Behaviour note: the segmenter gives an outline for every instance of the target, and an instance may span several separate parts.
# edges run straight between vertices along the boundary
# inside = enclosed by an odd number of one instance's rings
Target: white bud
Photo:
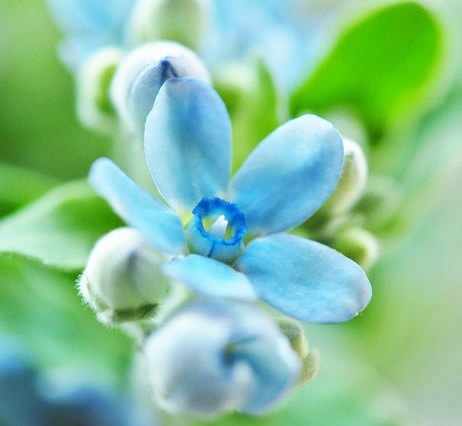
[[[133,44],[138,44],[156,40],[169,40],[178,42],[192,48],[197,48],[202,38],[208,17],[209,4],[209,0],[139,0],[134,7],[129,26],[129,37]]]
[[[334,192],[322,209],[323,210],[335,215],[347,212],[360,198],[364,192],[368,176],[368,165],[366,157],[360,145],[348,139],[344,139],[344,163],[340,179]]]
[[[121,120],[130,130],[142,135],[144,131],[144,122],[154,103],[156,97],[161,86],[166,79],[172,77],[194,77],[209,83],[210,77],[206,67],[193,51],[175,42],[160,41],[149,43],[139,47],[128,54],[121,63],[114,77],[110,90],[111,98]]]
[[[143,350],[145,356],[146,366],[145,378],[149,382],[154,402],[165,411],[177,415],[204,418],[213,418],[232,411],[238,411],[249,414],[261,414],[275,408],[284,397],[298,382],[301,376],[301,362],[286,338],[280,331],[269,316],[249,305],[239,305],[210,300],[197,303],[187,304],[146,339]]]
[[[108,324],[113,324],[125,321],[143,319],[155,313],[160,302],[166,294],[168,287],[168,282],[161,272],[161,265],[167,260],[165,255],[158,253],[145,243],[142,237],[136,230],[129,228],[121,228],[110,232],[97,242],[91,253],[85,270],[79,282],[79,288],[83,297],[96,312],[101,322]]]
[[[123,56],[123,52],[119,49],[110,47],[100,50],[88,57],[79,70],[77,80],[77,111],[80,121],[87,127],[91,129],[107,133],[114,127],[115,119],[115,111],[110,100],[109,90],[113,76]]]

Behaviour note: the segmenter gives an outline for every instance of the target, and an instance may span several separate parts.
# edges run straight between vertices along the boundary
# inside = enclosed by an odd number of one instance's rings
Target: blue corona
[[[187,239],[191,252],[216,259],[226,263],[232,263],[241,253],[244,247],[244,238],[248,230],[244,215],[235,204],[228,202],[217,197],[211,198],[206,197],[201,200],[193,210],[193,218],[186,228],[186,233]]]

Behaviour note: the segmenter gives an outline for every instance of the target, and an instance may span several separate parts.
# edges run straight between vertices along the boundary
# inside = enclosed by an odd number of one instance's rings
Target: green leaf
[[[64,373],[66,377],[72,376],[81,381],[89,380],[106,383],[110,386],[123,386],[127,379],[132,346],[128,338],[118,330],[106,328],[98,323],[93,312],[82,304],[75,285],[76,275],[49,269],[38,263],[21,257],[9,256],[0,256],[0,341],[3,347],[23,352],[42,368],[55,374]]]
[[[233,169],[237,169],[261,140],[274,130],[280,123],[278,117],[278,94],[272,77],[265,63],[261,60],[256,60],[248,67],[231,66],[219,73],[215,85],[218,91],[224,100],[231,115],[233,136]]]
[[[63,37],[53,22],[45,1],[25,0],[20,3],[15,2],[1,1],[1,32],[0,55],[1,59],[0,74],[1,89],[0,104],[0,149],[2,161],[10,162],[68,180],[78,178],[87,173],[89,167],[94,159],[110,154],[110,140],[91,133],[82,128],[76,117],[75,104],[75,81],[59,60],[57,49]],[[35,31],[24,31],[24,28],[40,28],[39,32]]]
[[[4,163],[0,163],[0,216],[11,212],[17,208],[39,197],[56,185],[56,180],[32,171]]]
[[[105,202],[95,194],[85,182],[77,182],[63,185],[53,190],[38,200],[0,222],[0,253],[16,254],[35,259],[45,264],[59,269],[73,271],[83,269],[91,248],[99,237],[121,224],[120,220]]]
[[[379,7],[368,12],[348,26],[340,35],[330,52],[307,79],[293,94],[291,100],[291,109],[293,116],[308,111],[324,114],[334,110],[346,109],[356,115],[363,123],[371,139],[377,141],[390,127],[406,122],[412,114],[417,113],[430,95],[439,77],[445,45],[445,36],[441,23],[430,9],[414,1],[404,1]]]

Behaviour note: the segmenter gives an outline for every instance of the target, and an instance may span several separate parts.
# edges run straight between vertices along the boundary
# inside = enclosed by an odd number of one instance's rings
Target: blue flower
[[[213,68],[231,61],[241,61],[246,57],[257,54],[263,58],[268,65],[278,86],[285,90],[293,89],[305,75],[319,50],[318,41],[314,35],[317,28],[316,17],[312,12],[309,21],[298,0],[262,0],[251,2],[244,0],[214,0],[212,9],[213,15],[209,31],[203,41],[203,54],[208,66]]]
[[[164,83],[146,120],[145,133],[145,152],[150,170],[158,189],[168,204],[164,204],[129,178],[109,159],[98,159],[93,166],[89,178],[94,188],[130,226],[138,229],[155,250],[171,255],[171,260],[162,267],[165,274],[202,295],[245,300],[260,298],[285,314],[304,321],[327,323],[349,320],[363,310],[371,298],[371,286],[364,272],[357,264],[325,245],[283,232],[298,226],[319,209],[336,187],[343,165],[343,139],[330,123],[314,115],[306,115],[290,121],[264,139],[230,181],[231,159],[231,126],[225,106],[215,91],[203,81],[189,78],[171,78]]]
[[[60,51],[64,63],[72,69],[76,68],[92,53],[105,46],[120,46],[124,42],[127,18],[134,4],[134,0],[48,0],[49,7],[57,23],[65,33],[67,37]]]
[[[60,426],[64,425],[83,426],[116,426],[141,425],[140,420],[133,421],[133,414],[124,403],[90,386],[78,386],[65,390],[59,389],[44,381],[34,367],[21,357],[3,354],[0,358],[0,425],[5,426]]]
[[[157,403],[164,409],[170,412],[203,417],[214,417],[228,411],[239,411],[251,414],[259,414],[273,407],[298,382],[301,371],[301,363],[286,338],[270,318],[255,308],[250,306],[218,302],[200,302],[187,305],[174,315],[154,333],[148,337],[143,350],[146,361],[146,377]]]

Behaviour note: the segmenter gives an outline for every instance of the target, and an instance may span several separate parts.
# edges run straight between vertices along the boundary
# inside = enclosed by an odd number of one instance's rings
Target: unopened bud
[[[127,321],[144,319],[154,314],[159,304],[166,294],[168,287],[168,282],[161,272],[160,267],[166,259],[164,255],[158,253],[145,243],[142,237],[136,230],[129,228],[120,228],[111,232],[99,240],[91,253],[85,270],[79,282],[79,288],[83,297],[96,312],[101,322],[108,324],[114,324]]]
[[[310,350],[308,341],[302,326],[299,322],[288,318],[284,318],[277,321],[281,331],[287,338],[293,350],[297,355],[301,363],[301,369],[299,381],[300,385],[308,383],[317,373],[319,368],[319,353],[316,349]]]
[[[300,376],[301,364],[285,337],[276,326],[271,318],[250,305],[238,305],[209,300],[210,301],[186,305],[146,339],[144,349],[146,364],[146,379],[150,384],[154,400],[163,410],[176,415],[211,418],[235,411],[239,411],[248,414],[261,414],[273,409],[281,400],[298,382]]]
[[[379,244],[376,238],[370,233],[364,229],[355,227],[347,229],[337,236],[333,243],[333,248],[334,248],[357,263],[363,268],[367,270],[376,262],[379,254]]]
[[[364,217],[367,228],[376,231],[383,231],[383,228],[390,224],[395,222],[398,215],[403,212],[400,210],[403,195],[401,190],[397,183],[391,179],[384,177],[375,176],[369,180],[367,187],[363,196],[359,202],[355,207],[355,211]],[[388,229],[386,234],[390,235],[390,230]]]
[[[368,172],[368,166],[366,157],[360,145],[348,139],[344,139],[344,163],[340,179],[334,192],[322,209],[324,211],[334,215],[345,213],[357,202],[363,193],[367,182]]]
[[[171,40],[192,48],[197,48],[202,38],[207,19],[209,4],[209,0],[139,0],[133,11],[130,23],[129,31],[129,35],[134,44],[138,44],[158,40]]]
[[[309,346],[302,325],[298,321],[287,318],[282,319],[278,320],[278,324],[281,331],[288,339],[290,344],[292,348],[297,354],[301,359],[305,358],[309,352]]]
[[[302,369],[299,384],[302,385],[306,384],[312,380],[317,374],[319,370],[320,362],[320,354],[317,349],[313,349],[302,361]]]
[[[115,121],[115,111],[110,100],[109,91],[112,79],[119,64],[123,56],[122,51],[116,48],[105,48],[95,53],[88,58],[79,70],[77,82],[77,110],[80,121],[87,127],[91,129],[107,133],[114,127]]]
[[[177,43],[165,42],[154,42],[141,46],[130,53],[123,60],[114,77],[111,87],[111,98],[123,123],[132,131],[143,136],[146,118],[153,106],[156,97],[161,87],[166,80],[173,77],[194,77],[209,83],[210,79],[209,74],[205,66],[193,51]]]

